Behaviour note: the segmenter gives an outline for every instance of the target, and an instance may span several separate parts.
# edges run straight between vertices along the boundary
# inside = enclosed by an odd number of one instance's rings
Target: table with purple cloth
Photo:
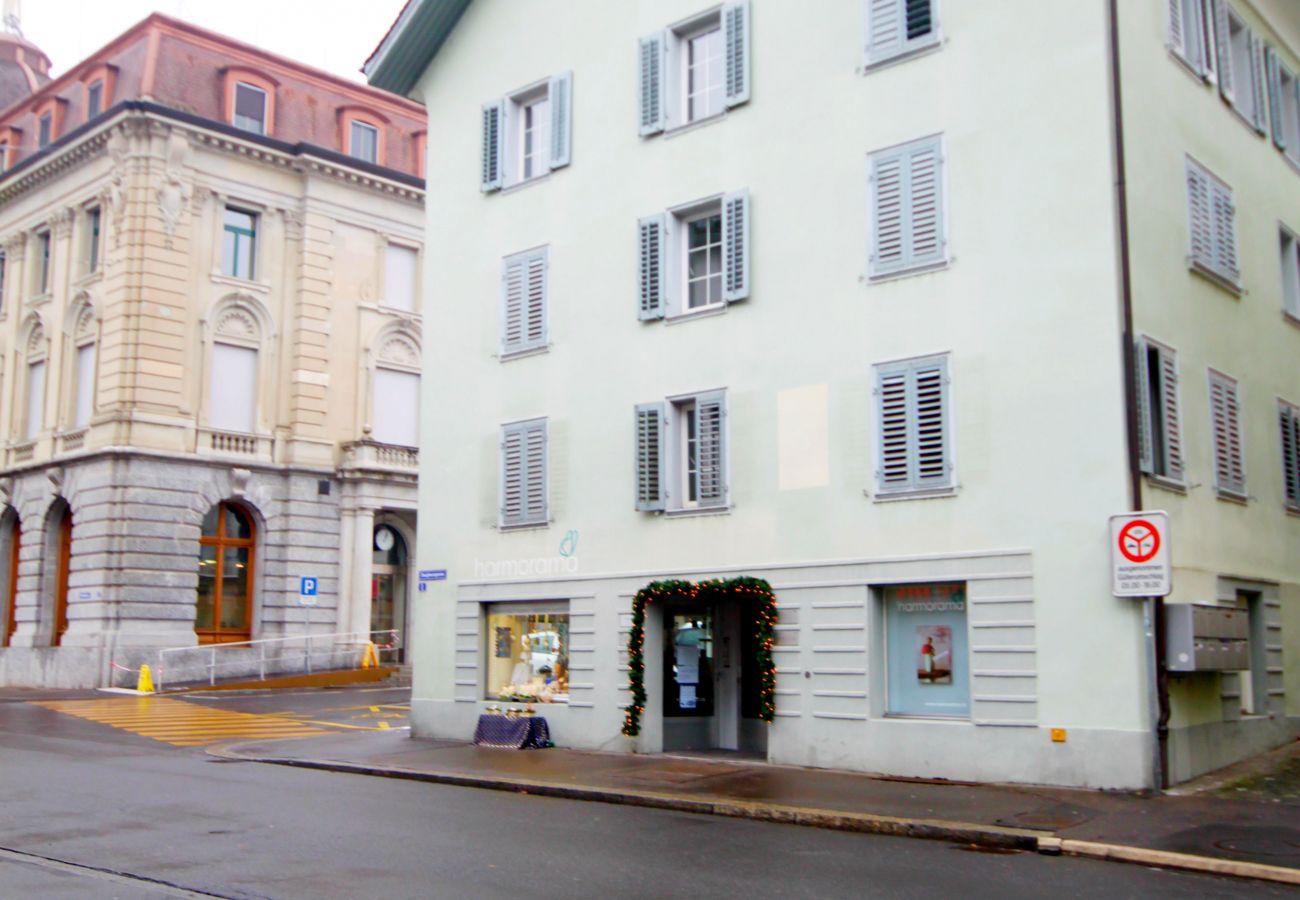
[[[473,740],[474,745],[494,748],[513,749],[539,749],[553,746],[549,734],[549,727],[546,718],[535,716],[508,717],[498,714],[481,714],[478,720]]]

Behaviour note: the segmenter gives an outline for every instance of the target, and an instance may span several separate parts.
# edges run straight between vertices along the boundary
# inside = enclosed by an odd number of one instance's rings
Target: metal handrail
[[[374,642],[379,653],[399,647],[400,631],[393,629],[366,632],[344,632],[320,635],[311,633],[245,641],[206,644],[159,649],[158,654],[157,671],[154,675],[155,690],[162,691],[166,672],[165,660],[168,654],[207,654],[208,683],[215,686],[217,669],[225,665],[247,664],[244,659],[227,662],[217,660],[217,651],[235,649],[258,649],[259,680],[266,680],[267,649],[271,645],[282,645],[298,642],[304,643],[303,662],[307,674],[312,674],[312,640],[332,644],[326,652],[334,653],[340,645],[366,645]],[[381,644],[377,637],[382,635],[387,641]]]

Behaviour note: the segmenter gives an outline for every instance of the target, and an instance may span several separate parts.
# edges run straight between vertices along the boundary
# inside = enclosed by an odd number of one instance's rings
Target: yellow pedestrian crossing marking
[[[36,705],[58,712],[101,723],[176,746],[197,746],[235,739],[276,739],[322,735],[328,731],[278,716],[246,713],[200,706],[183,701],[150,696],[114,698],[79,701],[34,701]]]

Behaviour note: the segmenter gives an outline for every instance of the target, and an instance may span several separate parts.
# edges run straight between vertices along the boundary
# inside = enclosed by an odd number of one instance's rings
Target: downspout
[[[1110,75],[1113,122],[1116,209],[1117,213],[1122,317],[1122,343],[1121,354],[1124,379],[1125,413],[1130,499],[1132,511],[1143,510],[1136,376],[1134,350],[1136,344],[1134,331],[1125,147],[1119,45],[1118,0],[1108,0]],[[1165,663],[1165,614],[1163,597],[1150,598],[1154,636],[1154,666],[1157,712],[1155,728],[1158,751],[1152,783],[1162,790],[1169,787],[1168,741],[1170,710],[1168,687],[1168,673]]]

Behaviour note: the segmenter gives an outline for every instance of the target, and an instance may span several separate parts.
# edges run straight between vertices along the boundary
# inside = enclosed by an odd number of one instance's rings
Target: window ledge
[[[1261,132],[1256,126],[1253,120],[1249,119],[1237,106],[1235,101],[1229,101],[1223,97],[1224,102],[1229,108],[1232,114],[1253,134],[1257,137],[1267,137],[1267,131]]]
[[[947,716],[892,712],[886,712],[880,719],[888,721],[929,722],[937,724],[962,725],[974,725],[969,715],[961,716]]]
[[[423,316],[418,310],[412,309],[404,309],[400,307],[388,305],[382,303],[358,304],[359,308],[372,310],[387,315],[400,318],[420,320]]]
[[[211,277],[213,282],[219,284],[224,284],[269,294],[272,286],[268,283],[252,280],[243,279],[214,272]]]
[[[552,344],[549,342],[543,345],[507,351],[503,351],[497,354],[499,360],[503,363],[519,359],[546,354],[550,351]]]
[[[948,498],[957,496],[958,492],[956,485],[927,489],[884,492],[877,492],[874,496],[865,490],[863,495],[872,499],[874,503],[886,503],[900,501]]]
[[[722,111],[706,117],[670,127],[665,127],[663,134],[665,140],[720,122],[727,118],[730,108],[725,107]],[[653,137],[652,134],[645,137]]]
[[[72,282],[74,287],[84,287],[95,282],[104,280],[104,265],[102,261],[94,272],[87,272]]]
[[[715,507],[680,508],[664,510],[663,516],[670,519],[698,517],[703,516],[712,516],[729,515],[732,510],[731,505]]]
[[[542,522],[534,522],[506,525],[498,523],[495,527],[500,532],[517,532],[549,529],[550,524],[550,520]]]
[[[664,321],[666,325],[680,324],[686,322],[721,315],[727,312],[729,304],[723,302],[718,304],[700,308],[686,312],[665,316]]]
[[[868,280],[869,285],[881,284],[913,276],[945,270],[955,261],[955,257],[947,257],[942,260],[926,264],[869,275]]]
[[[1236,504],[1243,506],[1247,506],[1249,501],[1249,496],[1245,494],[1241,494],[1215,487],[1215,491],[1216,495],[1219,500]]]
[[[1197,259],[1189,257],[1189,267],[1191,271],[1230,293],[1236,298],[1240,298],[1245,293],[1239,281],[1234,281],[1226,276]]]
[[[1189,488],[1186,482],[1174,480],[1167,477],[1151,473],[1144,473],[1145,481],[1151,486],[1185,496],[1189,493]]]
[[[1199,70],[1190,62],[1175,50],[1172,46],[1166,45],[1169,55],[1185,73],[1197,81],[1203,86],[1207,86],[1215,82],[1210,77],[1208,70],[1203,71]]]
[[[1294,506],[1287,504],[1285,507],[1285,511],[1288,516],[1300,518],[1300,507]]]
[[[488,193],[509,194],[526,188],[532,185],[549,180],[555,169],[548,169],[547,171],[523,180],[515,181],[505,184],[495,192],[486,192]]]
[[[1294,327],[1300,328],[1300,316],[1288,310],[1283,309],[1282,312],[1282,319]],[[0,317],[3,317],[4,313],[0,313]]]
[[[865,76],[897,64],[937,52],[947,44],[947,38],[937,32],[931,38],[904,50],[878,59],[865,59],[858,73]]]
[[[53,294],[47,291],[47,292],[36,294],[28,298],[27,304],[31,306],[41,305],[51,302]]]

